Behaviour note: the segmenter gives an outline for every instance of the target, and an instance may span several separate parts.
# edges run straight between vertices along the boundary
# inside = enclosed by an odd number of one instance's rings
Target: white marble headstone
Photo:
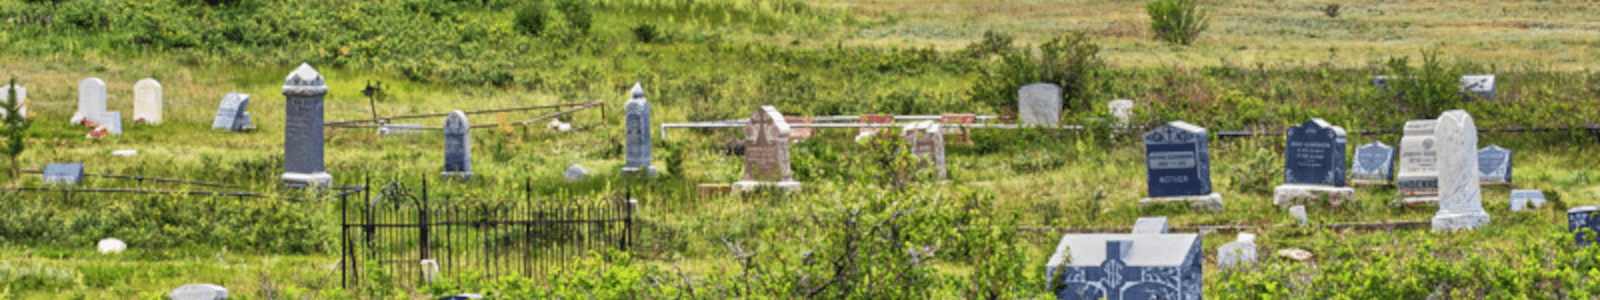
[[[1444,113],[1438,118],[1434,136],[1436,141],[1438,174],[1439,209],[1432,221],[1432,230],[1437,231],[1472,229],[1485,225],[1490,221],[1490,217],[1482,208],[1477,151],[1477,130],[1471,116],[1463,110],[1451,110]]]
[[[78,105],[77,114],[83,116],[89,121],[99,124],[103,124],[102,119],[107,108],[107,90],[105,82],[99,78],[93,77],[89,77],[80,82],[78,92]]]
[[[134,100],[134,121],[137,123],[152,124],[161,124],[163,117],[163,88],[160,83],[151,78],[145,78],[137,82],[134,86],[135,99]]]

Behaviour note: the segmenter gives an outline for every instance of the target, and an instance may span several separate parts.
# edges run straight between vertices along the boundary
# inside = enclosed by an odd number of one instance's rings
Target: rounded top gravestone
[[[1433,231],[1472,229],[1488,223],[1489,217],[1482,207],[1476,144],[1478,140],[1476,127],[1471,116],[1463,110],[1452,110],[1444,113],[1437,119],[1435,135],[1438,151],[1437,155],[1439,202],[1439,210],[1433,219],[1432,225]]]
[[[1350,172],[1357,180],[1392,180],[1393,176],[1394,148],[1387,145],[1379,141],[1374,141],[1368,144],[1357,147],[1355,152],[1354,159]]]
[[[1147,167],[1147,174],[1149,197],[1187,196],[1211,194],[1212,190],[1209,174],[1210,170],[1210,162],[1206,129],[1183,121],[1174,121],[1143,134]]]
[[[163,117],[163,88],[159,82],[151,78],[145,78],[138,81],[134,86],[135,97],[134,106],[134,118],[135,122],[141,122],[147,124],[161,124]]]
[[[466,114],[460,110],[455,110],[447,116],[444,127],[445,153],[445,163],[444,168],[446,175],[465,175],[470,176],[471,172],[470,155],[470,126]]]
[[[644,96],[644,91],[641,84],[636,82],[630,92],[631,98],[625,103],[625,165],[622,169],[623,173],[634,173],[651,168],[652,152],[652,141],[650,133],[651,119],[651,108],[649,102]]]
[[[80,82],[78,90],[78,106],[77,113],[85,118],[98,124],[103,124],[102,119],[107,107],[107,94],[105,82],[99,78],[95,77],[89,77]]]
[[[1345,161],[1346,138],[1343,128],[1331,125],[1322,119],[1315,118],[1286,130],[1286,145],[1285,184],[1311,184],[1341,187],[1345,185]]]

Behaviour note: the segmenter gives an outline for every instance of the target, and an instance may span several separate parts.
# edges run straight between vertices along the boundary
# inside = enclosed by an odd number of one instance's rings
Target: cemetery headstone
[[[1023,86],[1018,91],[1018,117],[1022,125],[1054,125],[1059,123],[1062,110],[1063,98],[1061,87],[1057,85],[1048,83],[1035,83]]]
[[[423,130],[423,126],[419,123],[392,123],[388,124],[384,124],[377,129],[380,136],[393,136],[405,134],[414,134],[419,133]]]
[[[1141,205],[1165,202],[1186,202],[1196,206],[1206,207],[1214,211],[1221,211],[1223,204],[1221,195],[1212,191],[1210,175],[1210,161],[1206,129],[1181,121],[1174,121],[1143,134],[1143,138],[1147,167],[1147,178],[1149,197],[1141,200]]]
[[[1470,101],[1476,98],[1482,99],[1490,101],[1495,101],[1495,75],[1465,75],[1460,78],[1460,90],[1464,101]]]
[[[1217,254],[1219,267],[1227,268],[1238,267],[1243,267],[1253,265],[1257,259],[1257,249],[1254,243],[1255,235],[1248,233],[1239,233],[1236,241],[1227,243],[1219,247]]]
[[[1375,75],[1371,81],[1373,86],[1383,90],[1388,90],[1390,81],[1394,77],[1387,75]]]
[[[163,88],[158,81],[151,78],[146,78],[138,81],[134,86],[134,92],[135,96],[134,103],[133,119],[135,123],[152,124],[160,124],[163,119]]]
[[[750,117],[745,127],[745,138],[743,142],[745,149],[745,159],[743,179],[733,184],[734,193],[754,190],[767,185],[785,191],[800,190],[801,183],[793,180],[790,164],[789,140],[791,131],[782,114],[773,106],[763,106]]]
[[[1296,217],[1300,225],[1306,225],[1308,222],[1308,217],[1305,206],[1298,205],[1290,208],[1289,210],[1292,216]]]
[[[1393,179],[1393,170],[1395,149],[1379,141],[1374,141],[1368,144],[1357,147],[1355,151],[1354,160],[1350,172],[1353,178],[1353,183],[1357,185],[1379,185],[1386,184]]]
[[[97,249],[100,253],[105,254],[119,253],[126,250],[126,243],[117,238],[106,238],[97,242]]]
[[[471,170],[471,153],[470,124],[465,113],[456,109],[447,116],[444,127],[445,154],[444,171],[440,176],[458,178],[464,180],[470,179],[473,174]]]
[[[582,181],[588,178],[588,171],[580,165],[576,163],[571,163],[568,169],[566,169],[563,173],[564,180],[568,182],[575,182]]]
[[[27,108],[28,100],[26,90],[26,88],[22,86],[10,85],[0,86],[0,101],[9,101],[10,94],[13,90],[16,92],[18,99],[15,109],[25,117],[27,116]],[[0,110],[0,118],[4,118],[8,114],[4,110]]]
[[[1595,242],[1600,234],[1600,206],[1583,206],[1573,208],[1568,210],[1567,215],[1569,223],[1569,232],[1573,233],[1577,246],[1583,247]],[[1579,229],[1588,229],[1582,231]]]
[[[1512,183],[1513,151],[1495,145],[1491,145],[1482,149],[1478,150],[1477,154],[1479,169],[1480,183],[1486,185],[1503,185]]]
[[[1408,204],[1421,204],[1437,202],[1439,198],[1439,180],[1440,171],[1436,164],[1439,152],[1435,138],[1437,120],[1410,120],[1404,124],[1404,135],[1400,144],[1400,151],[1395,178],[1397,191],[1402,198],[1402,202]]]
[[[1274,203],[1281,207],[1293,204],[1312,202],[1326,202],[1331,205],[1336,206],[1354,197],[1354,188],[1345,187],[1345,170],[1346,136],[1345,131],[1340,126],[1334,126],[1319,118],[1313,118],[1309,121],[1286,130],[1285,183],[1275,188]]]
[[[250,94],[241,94],[235,91],[228,94],[222,99],[213,121],[211,129],[215,130],[219,129],[233,131],[240,131],[240,120],[245,112],[245,108],[250,99]]]
[[[111,155],[121,157],[130,157],[135,155],[138,153],[137,150],[131,149],[123,149],[119,150],[115,150],[111,152]]]
[[[1477,130],[1471,116],[1463,110],[1451,110],[1443,113],[1437,120],[1435,135],[1438,171],[1439,209],[1432,221],[1432,230],[1439,231],[1473,229],[1488,224],[1491,218],[1482,208],[1480,185],[1478,177]]]
[[[1045,280],[1052,283],[1052,291],[1058,299],[1107,299],[1111,300],[1134,299],[1200,299],[1202,290],[1202,237],[1198,234],[1065,234],[1047,263]]]
[[[656,174],[655,168],[651,165],[652,157],[652,150],[650,130],[651,114],[651,108],[649,103],[646,99],[641,84],[636,83],[630,92],[631,98],[625,103],[625,112],[626,122],[625,127],[626,151],[625,164],[621,171],[625,175],[648,175],[652,176]]]
[[[1534,208],[1538,208],[1544,205],[1546,200],[1541,190],[1523,189],[1518,190],[1513,190],[1510,195],[1510,205],[1511,211],[1520,211],[1525,210],[1530,205]]]
[[[286,98],[285,122],[285,153],[284,158],[285,172],[280,178],[290,187],[304,187],[313,186],[324,188],[332,184],[332,176],[324,170],[324,149],[323,102],[328,89],[321,74],[308,64],[303,63],[287,76],[282,91]]]
[[[256,127],[251,120],[251,114],[248,112],[244,112],[241,117],[236,123],[235,127],[238,128],[238,131],[244,131],[246,132],[251,131],[255,131]]]
[[[1168,225],[1166,216],[1156,216],[1154,217],[1141,217],[1137,219],[1132,231],[1133,234],[1164,234],[1168,233]]]
[[[936,179],[943,180],[946,176],[945,151],[943,134],[941,130],[942,126],[931,121],[922,121],[907,125],[902,130],[902,136],[906,143],[911,149],[911,154],[920,160],[919,168],[930,166],[936,168]]]
[[[215,300],[226,299],[229,297],[228,290],[224,287],[212,284],[186,284],[175,289],[168,293],[168,297],[173,300]]]
[[[53,163],[47,164],[43,172],[43,181],[48,184],[57,184],[74,185],[78,184],[82,181],[84,174],[84,165],[80,163]]]
[[[120,111],[110,111],[102,113],[101,123],[112,135],[121,135],[122,131],[121,116]]]
[[[99,78],[93,77],[89,77],[80,82],[78,92],[78,107],[76,114],[85,118],[85,120],[94,122],[96,124],[103,124],[102,119],[107,108],[107,90],[105,82]]]

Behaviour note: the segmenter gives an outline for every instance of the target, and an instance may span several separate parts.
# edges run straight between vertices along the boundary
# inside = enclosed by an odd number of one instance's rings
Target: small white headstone
[[[572,163],[563,173],[565,181],[570,182],[574,182],[581,181],[587,179],[588,175],[588,171],[580,165],[576,163]]]
[[[161,124],[163,116],[163,89],[159,82],[151,78],[146,78],[138,81],[134,86],[135,97],[134,106],[134,121],[137,123],[152,124]]]
[[[77,115],[82,115],[89,121],[99,124],[105,124],[101,119],[106,111],[107,107],[107,95],[105,82],[99,78],[91,77],[85,79],[80,83],[78,91],[78,104]]]
[[[1290,208],[1290,213],[1298,219],[1300,225],[1306,225],[1308,221],[1305,206],[1301,205],[1297,205]]]
[[[224,287],[213,284],[186,284],[175,289],[168,293],[168,297],[173,300],[219,300],[228,298],[228,290]]]
[[[107,238],[99,241],[97,245],[99,252],[103,254],[120,253],[126,249],[126,244],[121,240],[114,238]]]
[[[1164,234],[1168,232],[1167,217],[1163,216],[1157,216],[1155,217],[1142,217],[1137,219],[1132,232],[1134,234]]]

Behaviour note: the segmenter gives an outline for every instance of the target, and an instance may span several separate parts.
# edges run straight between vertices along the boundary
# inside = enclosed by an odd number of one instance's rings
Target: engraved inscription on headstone
[[[782,190],[795,190],[800,188],[800,183],[793,180],[790,164],[789,140],[792,132],[782,114],[773,106],[763,106],[755,114],[750,117],[744,129],[745,161],[743,179],[733,185],[735,192],[752,190],[760,186],[773,186]]]
[[[1385,182],[1393,180],[1394,148],[1382,143],[1378,141],[1373,142],[1356,148],[1353,165],[1350,172],[1356,180],[1376,182]]]
[[[97,124],[103,124],[102,119],[107,108],[107,90],[105,82],[99,78],[93,77],[89,77],[80,82],[78,92],[78,108],[76,113]]]
[[[1495,75],[1465,75],[1460,78],[1460,90],[1464,101],[1470,101],[1476,98],[1491,101],[1495,101]]]
[[[1150,197],[1205,195],[1211,193],[1210,170],[1210,159],[1207,143],[1206,129],[1181,121],[1174,121],[1146,133],[1143,137],[1146,152],[1148,191]]]
[[[1285,184],[1313,184],[1340,187],[1345,185],[1345,161],[1346,138],[1343,128],[1331,125],[1319,118],[1315,118],[1297,126],[1291,127],[1287,132],[1285,179]]]
[[[1435,137],[1436,120],[1410,120],[1405,123],[1404,134],[1400,144],[1399,155],[1395,180],[1398,193],[1404,198],[1406,203],[1424,203],[1437,201],[1438,191],[1438,179],[1440,172],[1436,164],[1438,153]]]
[[[58,184],[75,185],[81,182],[84,175],[84,166],[80,163],[48,163],[43,171],[43,182],[49,184]]]
[[[240,120],[250,99],[250,94],[241,94],[235,91],[229,93],[222,99],[213,121],[211,129],[215,130],[220,129],[232,131],[239,131]]]
[[[1054,125],[1059,123],[1062,110],[1063,99],[1061,86],[1048,83],[1034,83],[1018,88],[1018,117],[1022,125]]]
[[[470,124],[465,113],[459,110],[455,110],[448,115],[444,126],[445,158],[443,176],[464,179],[470,179],[473,173],[471,169]]]
[[[1437,120],[1435,135],[1437,151],[1439,209],[1432,221],[1432,230],[1439,231],[1473,229],[1488,224],[1491,218],[1482,208],[1480,185],[1478,177],[1477,130],[1471,116],[1463,110],[1452,110],[1443,113]]]
[[[163,89],[159,82],[151,78],[146,78],[138,81],[134,86],[134,92],[135,96],[134,103],[133,119],[135,123],[152,124],[160,124],[163,119]]]
[[[654,175],[655,171],[651,164],[652,158],[652,138],[650,134],[651,110],[650,104],[645,97],[642,85],[636,82],[630,91],[631,97],[625,104],[625,127],[626,151],[625,164],[621,171],[623,174],[636,175]]]
[[[327,187],[332,184],[332,176],[324,171],[324,154],[323,101],[328,89],[322,76],[308,64],[303,63],[286,77],[282,92],[286,96],[284,162],[285,172],[281,177],[287,186],[302,187],[310,186]]]
[[[1506,149],[1493,144],[1478,151],[1479,170],[1480,180],[1483,184],[1508,184],[1512,182],[1512,170],[1513,154],[1512,150]]]

